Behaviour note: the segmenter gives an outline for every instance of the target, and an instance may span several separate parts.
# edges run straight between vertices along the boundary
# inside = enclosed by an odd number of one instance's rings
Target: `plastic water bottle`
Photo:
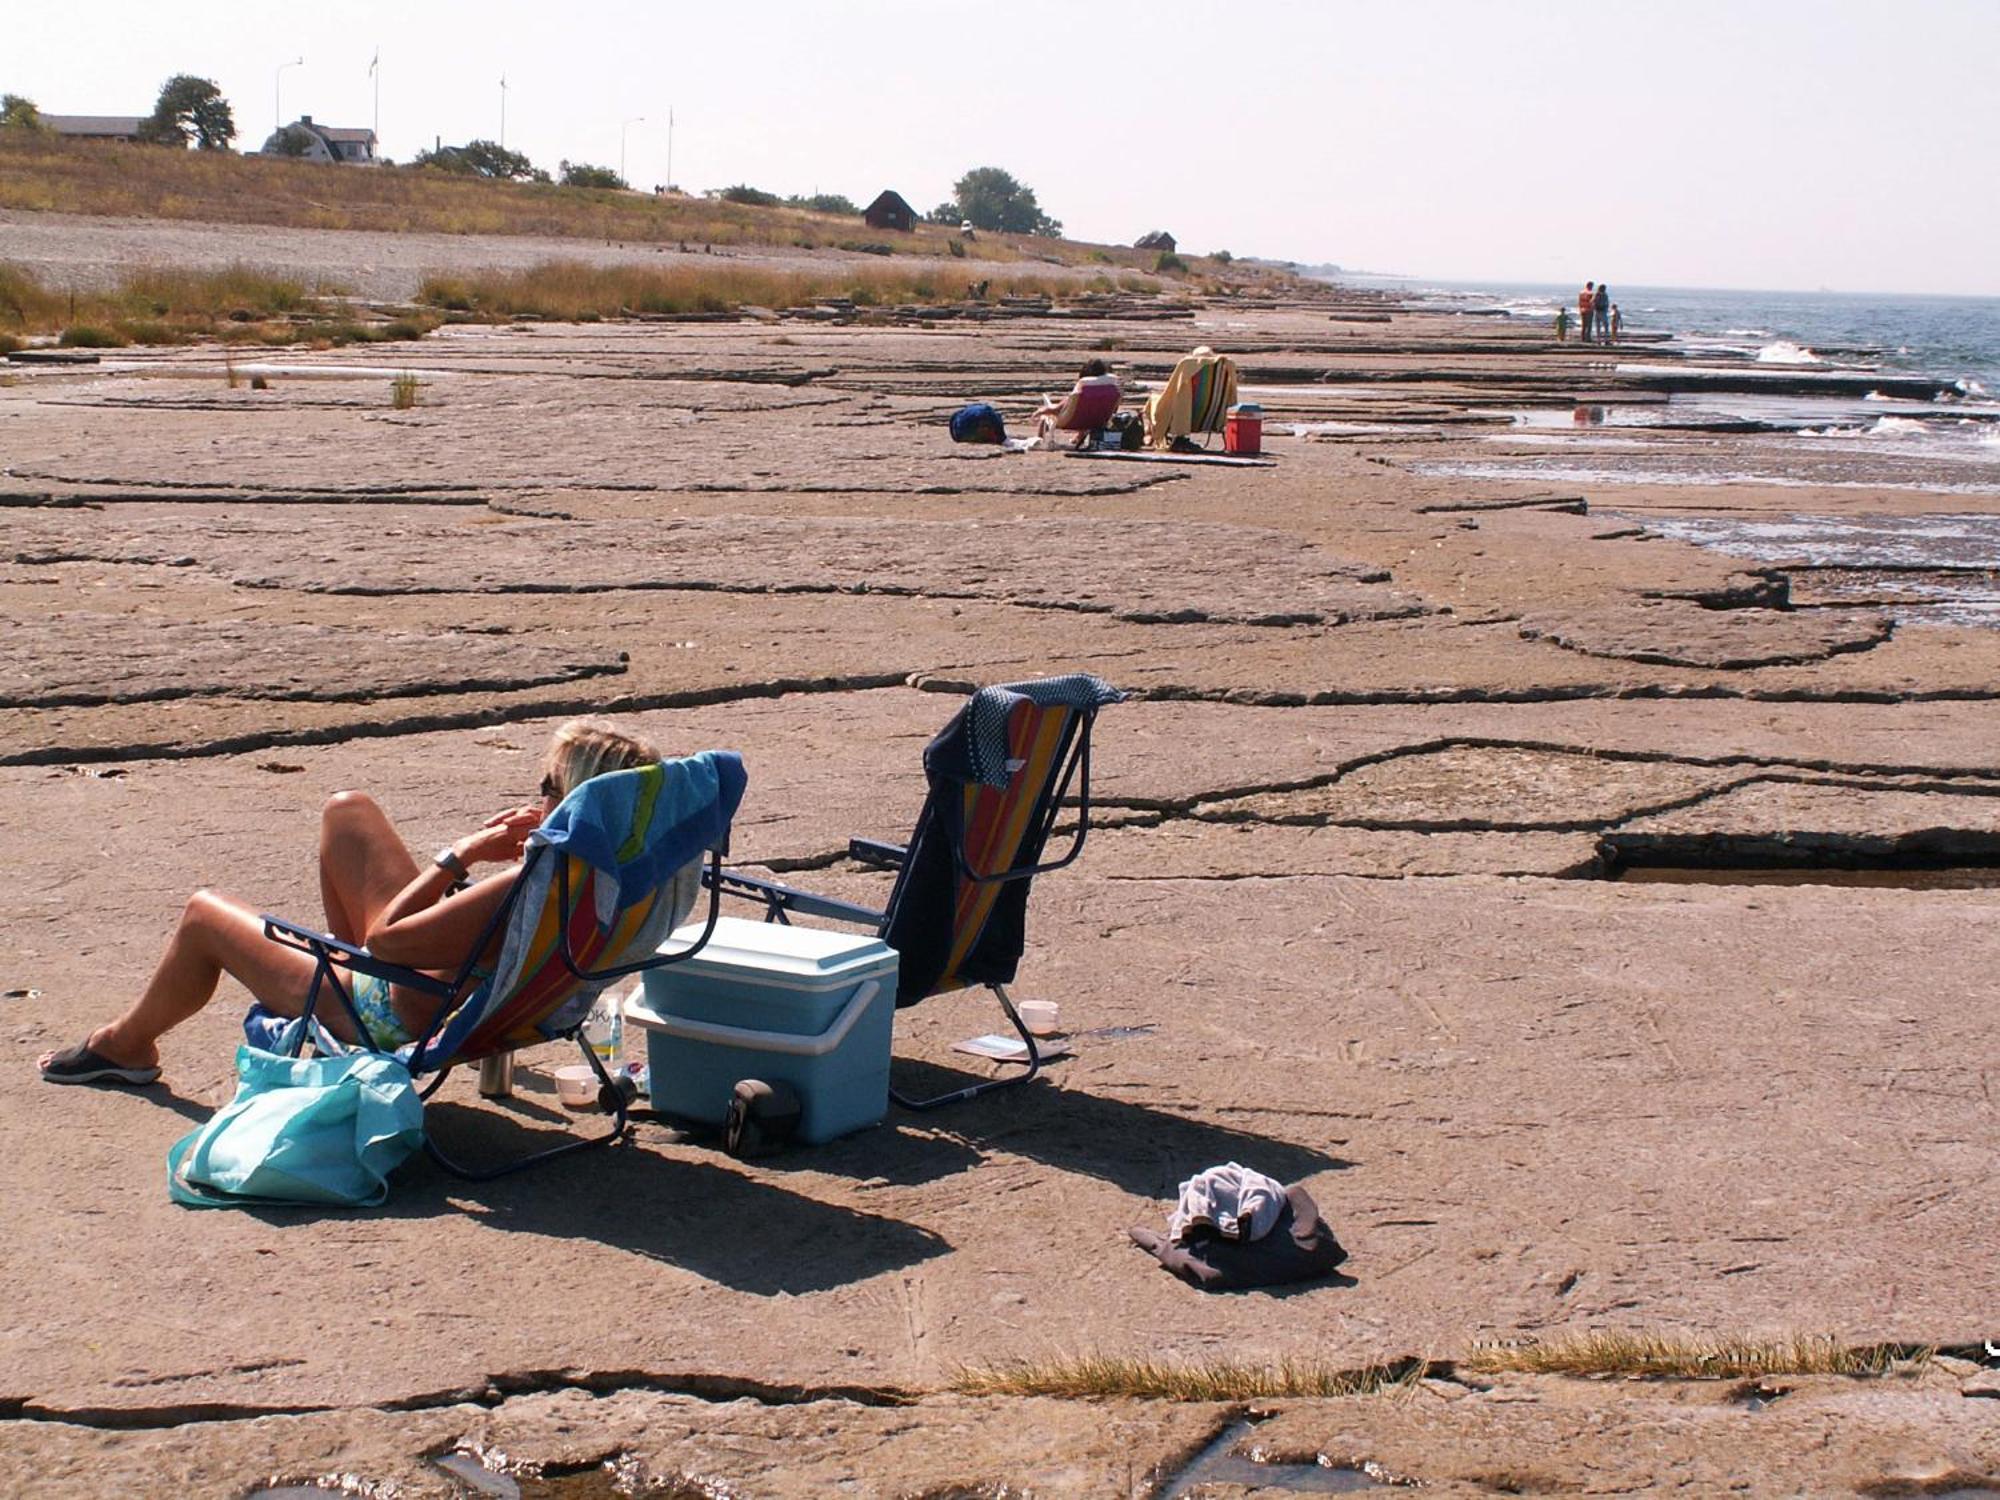
[[[585,1041],[608,1070],[616,1066],[622,1044],[622,1006],[607,994],[599,994],[586,1019],[584,1030]]]

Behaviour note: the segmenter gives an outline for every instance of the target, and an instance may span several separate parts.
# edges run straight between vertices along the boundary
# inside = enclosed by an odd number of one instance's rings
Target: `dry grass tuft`
[[[727,264],[595,265],[571,261],[552,261],[521,271],[488,271],[426,277],[418,293],[419,302],[446,311],[500,322],[523,315],[574,323],[631,316],[734,312],[745,307],[788,308],[841,299],[861,309],[960,300],[968,294],[967,284],[945,271],[832,262],[811,270],[760,269]],[[1091,291],[1137,290],[1137,277],[1018,274],[988,278],[989,294],[1056,299]]]
[[[393,409],[404,410],[412,408],[417,404],[419,391],[419,380],[414,374],[406,372],[395,377],[391,384],[391,404]]]
[[[1482,1346],[1457,1365],[1462,1372],[1483,1374],[1523,1373],[1583,1376],[1609,1375],[1666,1378],[1738,1378],[1761,1375],[1814,1374],[1879,1377],[1901,1369],[1922,1368],[1932,1351],[1879,1345],[1849,1346],[1830,1335],[1799,1335],[1780,1340],[1700,1339],[1677,1336],[1594,1331],[1552,1342],[1513,1346]]]
[[[273,345],[320,341],[337,344],[419,338],[442,320],[433,313],[413,313],[386,323],[358,323],[339,286],[313,284],[238,265],[210,272],[148,266],[128,271],[110,288],[86,292],[52,289],[23,266],[0,262],[0,328],[14,335],[59,333],[64,344],[92,347],[187,343],[212,336],[225,342]]]
[[[1322,1362],[1288,1359],[1276,1365],[1249,1365],[1220,1361],[1186,1364],[1107,1356],[1079,1356],[994,1367],[966,1367],[952,1381],[951,1390],[973,1396],[1037,1396],[1070,1399],[1129,1397],[1190,1402],[1224,1402],[1291,1397],[1336,1397],[1405,1391],[1424,1378],[1430,1366],[1423,1360],[1406,1360],[1387,1365],[1344,1370]]]

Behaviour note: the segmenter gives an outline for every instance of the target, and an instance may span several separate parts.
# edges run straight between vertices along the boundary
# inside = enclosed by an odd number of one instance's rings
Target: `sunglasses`
[[[560,800],[562,796],[562,789],[552,774],[545,774],[540,782],[539,794],[542,798]]]

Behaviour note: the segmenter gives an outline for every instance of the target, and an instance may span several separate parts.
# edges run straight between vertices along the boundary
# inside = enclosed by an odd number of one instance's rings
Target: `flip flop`
[[[59,1084],[84,1084],[107,1083],[140,1086],[154,1083],[161,1075],[160,1067],[127,1067],[118,1064],[89,1047],[88,1043],[81,1043],[55,1054],[40,1071],[44,1081]]]

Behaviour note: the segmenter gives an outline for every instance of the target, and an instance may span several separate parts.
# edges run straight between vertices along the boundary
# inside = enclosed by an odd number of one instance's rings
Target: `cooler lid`
[[[676,968],[685,972],[719,974],[753,971],[762,983],[818,989],[875,969],[894,968],[899,956],[879,936],[721,916],[709,941],[695,956],[658,973],[671,974]],[[681,947],[698,939],[706,922],[693,922],[675,931],[667,946]]]

